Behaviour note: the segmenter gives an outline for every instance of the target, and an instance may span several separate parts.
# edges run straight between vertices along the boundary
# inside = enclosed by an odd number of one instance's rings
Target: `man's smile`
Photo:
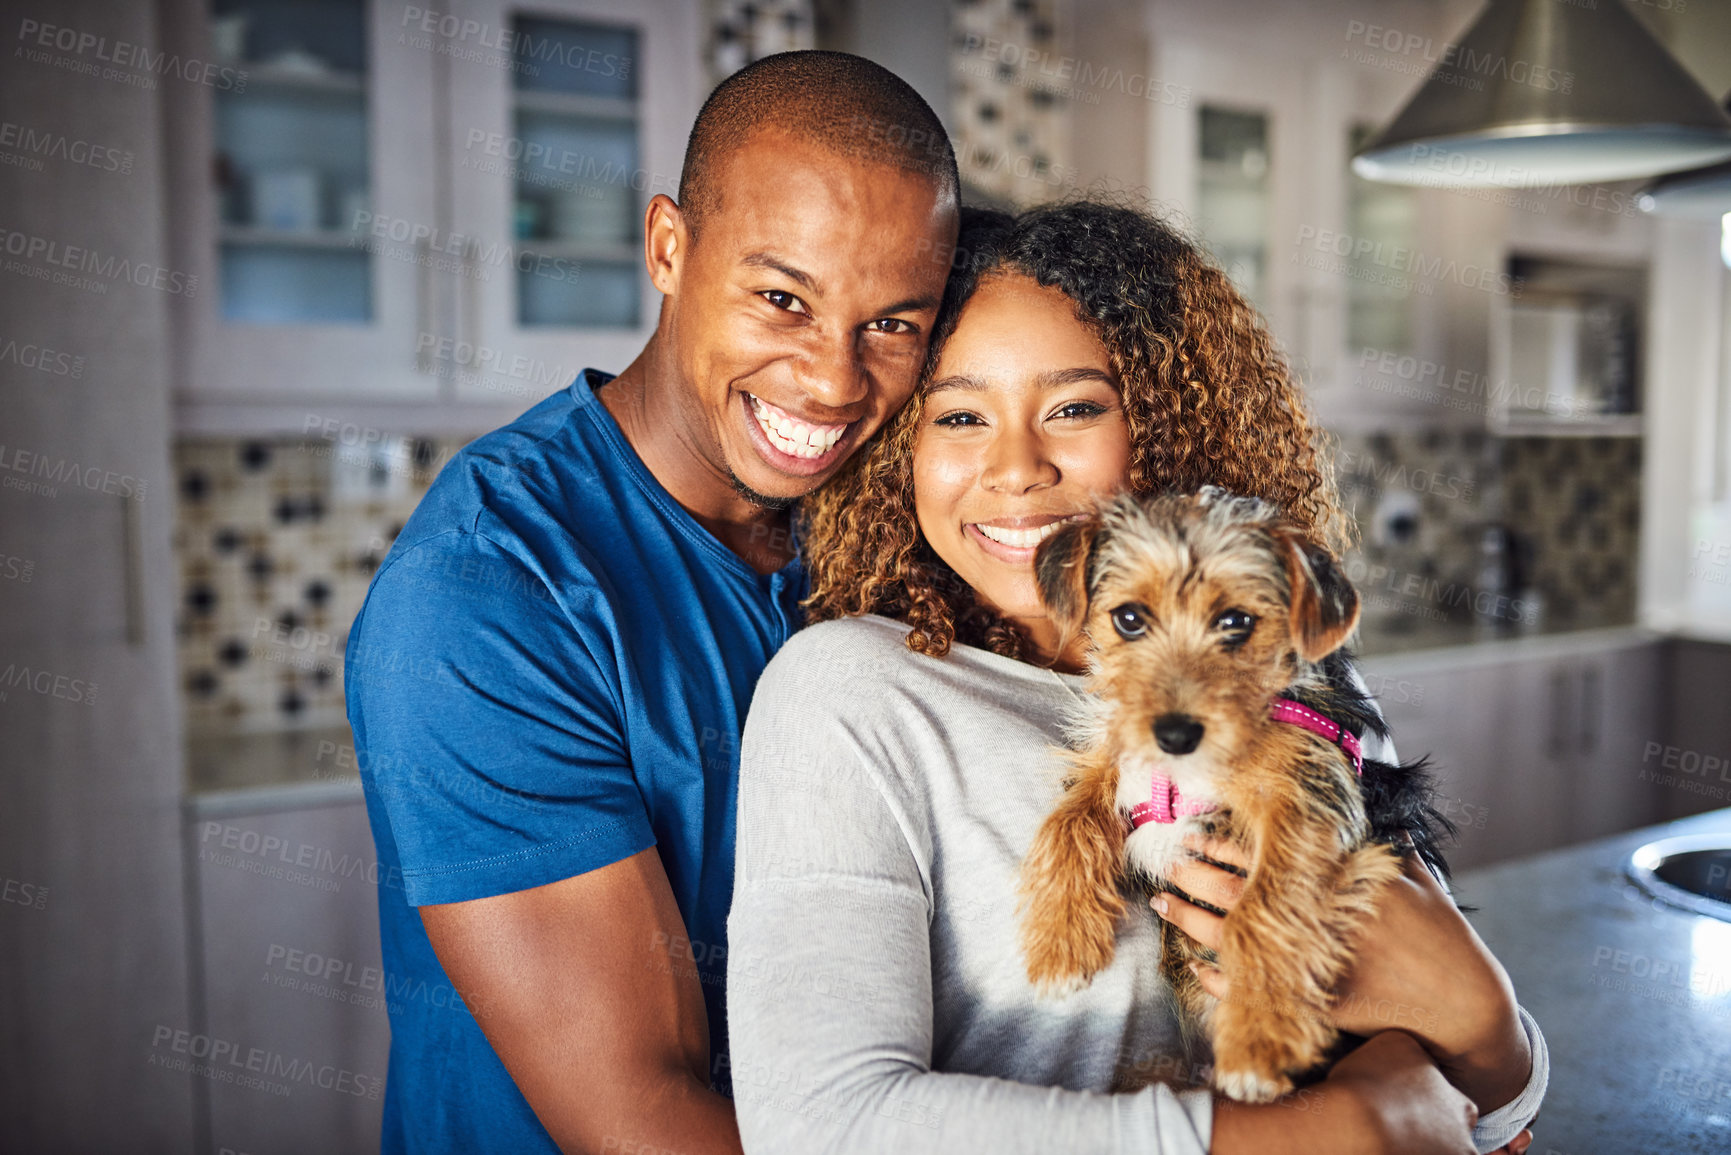
[[[757,434],[753,440],[766,460],[781,472],[799,475],[810,475],[826,469],[842,455],[849,432],[858,422],[834,424],[815,424],[802,419],[749,393],[742,393],[748,426]]]

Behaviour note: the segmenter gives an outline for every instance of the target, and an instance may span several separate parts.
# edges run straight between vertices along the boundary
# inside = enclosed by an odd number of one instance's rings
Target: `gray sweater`
[[[1061,793],[1059,746],[1084,681],[963,645],[941,660],[914,654],[904,647],[905,624],[869,616],[815,625],[797,633],[769,664],[756,690],[742,740],[735,893],[730,918],[727,986],[732,1082],[740,1128],[748,1155],[992,1151],[997,1155],[1108,1152],[1202,1155],[1210,1144],[1213,1096],[1205,1089],[1174,1090],[1163,1083],[1132,1093],[1108,1094],[1118,1076],[1137,1073],[1183,1084],[1201,1081],[1183,1059],[1170,992],[1159,973],[1157,920],[1145,904],[1132,904],[1111,966],[1079,993],[1041,997],[1027,981],[1018,945],[1015,887],[1020,860]],[[1483,1118],[1475,1135],[1482,1152],[1503,1144],[1536,1114],[1548,1068],[1542,1035],[1522,1010],[1535,1055],[1532,1081],[1517,1100]],[[1393,757],[1372,744],[1367,756]]]

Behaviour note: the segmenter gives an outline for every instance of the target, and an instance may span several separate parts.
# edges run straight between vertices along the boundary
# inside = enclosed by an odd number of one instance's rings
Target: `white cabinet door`
[[[1434,669],[1397,659],[1384,668],[1374,657],[1365,663],[1365,676],[1382,704],[1402,758],[1431,754],[1439,777],[1439,808],[1460,827],[1460,841],[1449,862],[1458,869],[1475,867],[1649,824],[1662,818],[1654,789],[1641,777],[1643,751],[1663,730],[1659,696],[1661,653],[1657,642],[1640,643],[1499,662],[1493,650],[1469,663],[1440,656]]]
[[[208,1112],[204,1150],[359,1152],[378,1150],[389,1042],[386,999],[414,996],[393,990],[382,969],[377,910],[378,885],[401,885],[394,876],[380,876],[364,805],[358,803],[247,816],[188,818],[187,849],[198,910],[203,1017],[187,1047],[217,1074],[192,1081]]]
[[[436,143],[438,45],[410,38],[406,6],[391,0],[369,0],[350,13],[341,4],[303,10],[314,43],[331,16],[356,27],[331,39],[360,45],[359,54],[297,47],[282,6],[242,5],[241,58],[222,61],[212,84],[174,84],[165,90],[173,165],[175,251],[181,270],[197,276],[197,291],[174,297],[184,357],[178,388],[182,401],[330,405],[356,401],[427,401],[438,395],[420,334],[435,330],[450,243],[437,206],[440,153]],[[167,0],[163,18],[170,49],[188,59],[213,60],[209,0]]]
[[[464,8],[479,29],[448,61],[447,138],[453,233],[466,238],[467,265],[454,280],[455,303],[429,349],[447,394],[465,402],[526,406],[567,385],[585,365],[618,372],[636,355],[655,327],[660,298],[645,273],[642,241],[644,209],[656,192],[675,197],[686,138],[702,98],[698,5],[668,0],[637,0],[629,5],[603,0],[478,0]]]
[[[1517,857],[1552,849],[1569,841],[1572,784],[1569,759],[1576,740],[1579,697],[1570,659],[1540,659],[1513,662],[1499,669],[1505,696],[1499,745],[1500,766],[1498,772],[1500,811],[1492,814],[1487,833],[1498,845],[1502,857]]]
[[[1432,761],[1437,783],[1436,807],[1459,828],[1459,841],[1447,854],[1451,868],[1458,872],[1519,854],[1507,844],[1509,833],[1523,826],[1516,804],[1524,793],[1512,785],[1502,738],[1511,709],[1503,671],[1494,666],[1383,675],[1373,659],[1366,665],[1365,676],[1385,712],[1399,756],[1408,761],[1427,755]]]
[[[1650,824],[1663,818],[1657,794],[1642,773],[1643,765],[1659,765],[1645,755],[1651,742],[1662,745],[1659,689],[1662,663],[1660,645],[1653,643],[1581,659],[1574,671],[1580,706],[1573,753],[1566,762],[1571,783],[1569,841],[1584,841]]]

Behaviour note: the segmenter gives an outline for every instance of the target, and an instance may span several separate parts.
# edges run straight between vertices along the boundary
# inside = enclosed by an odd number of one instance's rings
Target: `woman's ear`
[[[1060,628],[1065,638],[1073,637],[1085,621],[1090,597],[1090,572],[1095,554],[1104,531],[1100,515],[1096,515],[1066,524],[1041,543],[1034,558],[1034,569],[1037,588],[1051,618]]]
[[[1357,625],[1360,614],[1360,600],[1353,585],[1345,577],[1329,551],[1297,533],[1282,534],[1291,598],[1291,627],[1294,644],[1305,661],[1316,662],[1339,648]]]

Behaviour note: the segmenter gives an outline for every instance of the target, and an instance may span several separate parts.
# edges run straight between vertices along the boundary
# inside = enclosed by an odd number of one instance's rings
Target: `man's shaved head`
[[[719,176],[724,159],[758,129],[773,128],[813,142],[840,155],[926,173],[938,188],[959,200],[960,181],[953,149],[938,117],[911,86],[888,70],[862,57],[829,51],[794,51],[764,57],[724,80],[709,96],[695,121],[686,149],[679,189],[679,209],[694,240],[705,218],[719,207],[722,191]]]

